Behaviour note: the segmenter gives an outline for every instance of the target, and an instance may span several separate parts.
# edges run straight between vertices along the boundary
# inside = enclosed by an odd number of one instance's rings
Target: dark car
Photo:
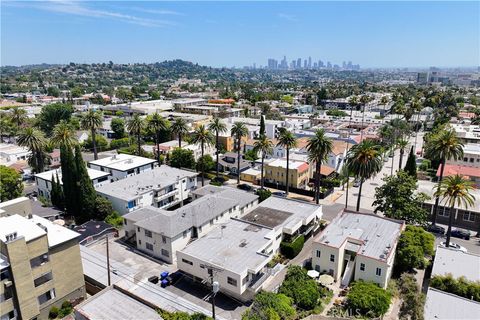
[[[272,192],[272,196],[273,195],[281,197],[286,197],[286,192],[278,191],[276,192]]]
[[[451,236],[454,237],[463,239],[468,240],[470,239],[470,233],[466,231],[458,229],[456,229],[451,231]]]
[[[445,228],[442,227],[437,225],[429,225],[427,229],[428,231],[436,234],[443,235],[445,232]]]
[[[169,285],[173,285],[174,284],[180,279],[182,275],[179,271],[172,273],[166,277],[166,281],[167,280]]]
[[[251,188],[253,187],[247,184],[240,184],[236,187],[238,188],[245,191],[252,191],[253,188]]]

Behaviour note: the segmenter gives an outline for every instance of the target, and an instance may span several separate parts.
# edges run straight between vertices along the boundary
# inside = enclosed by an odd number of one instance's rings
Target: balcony
[[[159,195],[154,198],[155,202],[159,202],[171,196],[173,196],[177,194],[178,193],[178,189],[175,188],[175,189],[169,192],[165,193],[161,195]]]
[[[261,272],[261,273],[256,274],[252,280],[250,282],[247,288],[248,289],[253,291],[256,292],[266,280],[270,275],[270,274],[265,272]]]

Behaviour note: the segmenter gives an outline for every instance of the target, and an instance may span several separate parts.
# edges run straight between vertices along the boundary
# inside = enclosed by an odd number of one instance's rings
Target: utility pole
[[[109,252],[109,245],[108,234],[105,236],[106,240],[106,249],[107,267],[107,272],[108,278],[107,283],[109,287],[111,284],[110,269]]]

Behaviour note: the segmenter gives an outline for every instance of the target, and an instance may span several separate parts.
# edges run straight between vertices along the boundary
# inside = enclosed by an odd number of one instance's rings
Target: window
[[[38,297],[38,301],[40,305],[41,305],[55,298],[55,289],[52,289],[39,296]]]
[[[30,260],[31,268],[35,268],[40,266],[44,264],[49,261],[49,258],[48,253],[45,253],[45,254],[38,256]]]
[[[152,238],[152,232],[148,230],[145,230],[145,236],[151,238]]]
[[[4,269],[0,271],[0,281],[7,279],[10,279],[10,273],[9,269]]]
[[[153,251],[153,244],[146,242],[146,249],[152,251]]]
[[[137,231],[140,232],[140,227],[137,227]]]
[[[321,257],[321,252],[322,251],[318,250],[316,252],[316,257],[319,258]]]
[[[227,277],[227,283],[233,286],[237,286],[237,280],[233,279],[234,278]]]
[[[7,320],[14,319],[16,316],[16,312],[17,311],[13,310],[9,312],[2,315],[1,315],[0,319],[3,320]]]
[[[280,234],[276,236],[276,240],[278,240],[282,237],[282,233],[280,233]]]
[[[164,236],[162,236],[162,241],[165,245],[166,243],[166,237]]]
[[[449,208],[443,207],[444,208],[440,208],[436,209],[439,211],[437,211],[439,216],[449,217]]]
[[[360,269],[361,271],[365,271],[365,264],[363,263],[360,264]]]
[[[34,286],[37,287],[53,279],[52,272],[49,272],[39,277],[34,280]]]
[[[382,272],[381,268],[376,268],[376,274],[377,276],[381,276],[381,270]]]
[[[186,259],[182,258],[182,262],[186,264],[192,265],[193,267],[193,262],[190,261]]]
[[[140,246],[141,244],[141,240],[139,238],[138,243]]]
[[[169,257],[169,251],[165,250],[166,249],[161,249],[161,254],[164,256]]]
[[[0,294],[0,303],[1,303],[12,298],[12,292],[11,288],[6,287],[5,290],[6,291],[2,294]]]
[[[330,255],[330,260],[331,262],[335,262],[335,255],[333,254]]]
[[[248,273],[246,277],[242,279],[242,285],[244,285],[248,282],[249,278]]]
[[[464,221],[475,222],[475,214],[471,212],[464,212],[463,217],[463,219]]]

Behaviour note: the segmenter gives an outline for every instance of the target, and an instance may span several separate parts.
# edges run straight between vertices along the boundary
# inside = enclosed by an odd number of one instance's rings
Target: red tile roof
[[[480,168],[470,167],[459,165],[446,164],[445,167],[444,173],[444,177],[445,177],[458,174],[463,176],[472,177],[480,177]],[[437,177],[440,176],[441,166],[437,169]]]

